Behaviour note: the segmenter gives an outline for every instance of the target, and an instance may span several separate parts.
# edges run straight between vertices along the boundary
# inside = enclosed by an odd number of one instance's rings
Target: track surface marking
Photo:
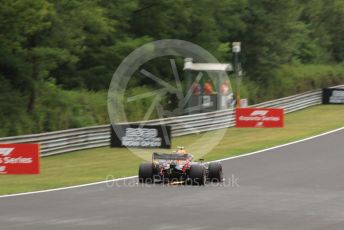
[[[108,187],[106,183],[102,182],[84,187],[77,187],[51,192],[32,193],[28,195],[12,196],[0,198],[0,228],[8,230],[21,229],[29,230],[52,229],[147,229],[158,230],[181,229],[227,229],[238,230],[269,229],[273,230],[280,229],[317,229],[321,230],[344,229],[344,129],[320,136],[280,147],[262,151],[258,154],[250,154],[250,157],[237,157],[223,161],[224,173],[226,180],[223,184],[209,184],[204,187],[179,186],[142,186],[137,183],[136,178],[115,181],[113,186]]]

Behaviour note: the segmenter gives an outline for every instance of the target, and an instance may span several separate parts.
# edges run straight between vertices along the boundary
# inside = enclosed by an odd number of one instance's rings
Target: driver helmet
[[[186,154],[187,153],[184,147],[183,146],[179,146],[178,145],[177,150],[176,152],[180,154]]]

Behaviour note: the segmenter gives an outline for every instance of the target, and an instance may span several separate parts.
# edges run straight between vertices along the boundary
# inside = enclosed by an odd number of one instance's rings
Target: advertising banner
[[[344,104],[344,89],[334,88],[326,88],[328,89],[323,89],[323,104]]]
[[[236,127],[261,127],[265,128],[278,127],[283,127],[284,123],[284,110],[280,108],[240,108],[236,109],[235,117],[236,121]]]
[[[137,125],[132,124],[128,125],[113,125],[111,131],[111,147],[116,147],[149,148],[171,148],[171,127],[162,125]]]
[[[39,166],[39,144],[0,144],[0,175],[3,174],[39,174],[40,171]]]

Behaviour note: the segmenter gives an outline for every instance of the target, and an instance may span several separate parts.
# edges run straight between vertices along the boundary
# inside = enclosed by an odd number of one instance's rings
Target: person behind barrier
[[[213,92],[213,90],[210,80],[207,80],[206,83],[205,82],[203,89],[204,87],[204,91],[205,95],[209,95],[208,96],[212,94]]]
[[[195,80],[192,85],[192,87],[191,85],[193,95],[199,96],[201,93],[201,88],[200,84],[198,80]]]

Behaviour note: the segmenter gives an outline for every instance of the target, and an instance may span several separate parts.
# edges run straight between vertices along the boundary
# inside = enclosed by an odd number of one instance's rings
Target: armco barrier
[[[41,156],[46,156],[68,152],[110,145],[110,125],[100,125],[91,127],[71,129],[59,131],[38,134],[26,135],[12,137],[0,138],[0,143],[40,143],[41,147]],[[227,110],[189,115],[153,120],[142,122],[146,124],[161,124],[170,125],[172,128],[172,136],[179,136],[226,128],[234,126],[234,112],[232,108]],[[316,90],[307,92],[274,100],[257,104],[249,107],[281,107],[285,109],[285,113],[289,113],[322,103],[322,90]],[[344,88],[344,84],[339,86],[335,88]]]

